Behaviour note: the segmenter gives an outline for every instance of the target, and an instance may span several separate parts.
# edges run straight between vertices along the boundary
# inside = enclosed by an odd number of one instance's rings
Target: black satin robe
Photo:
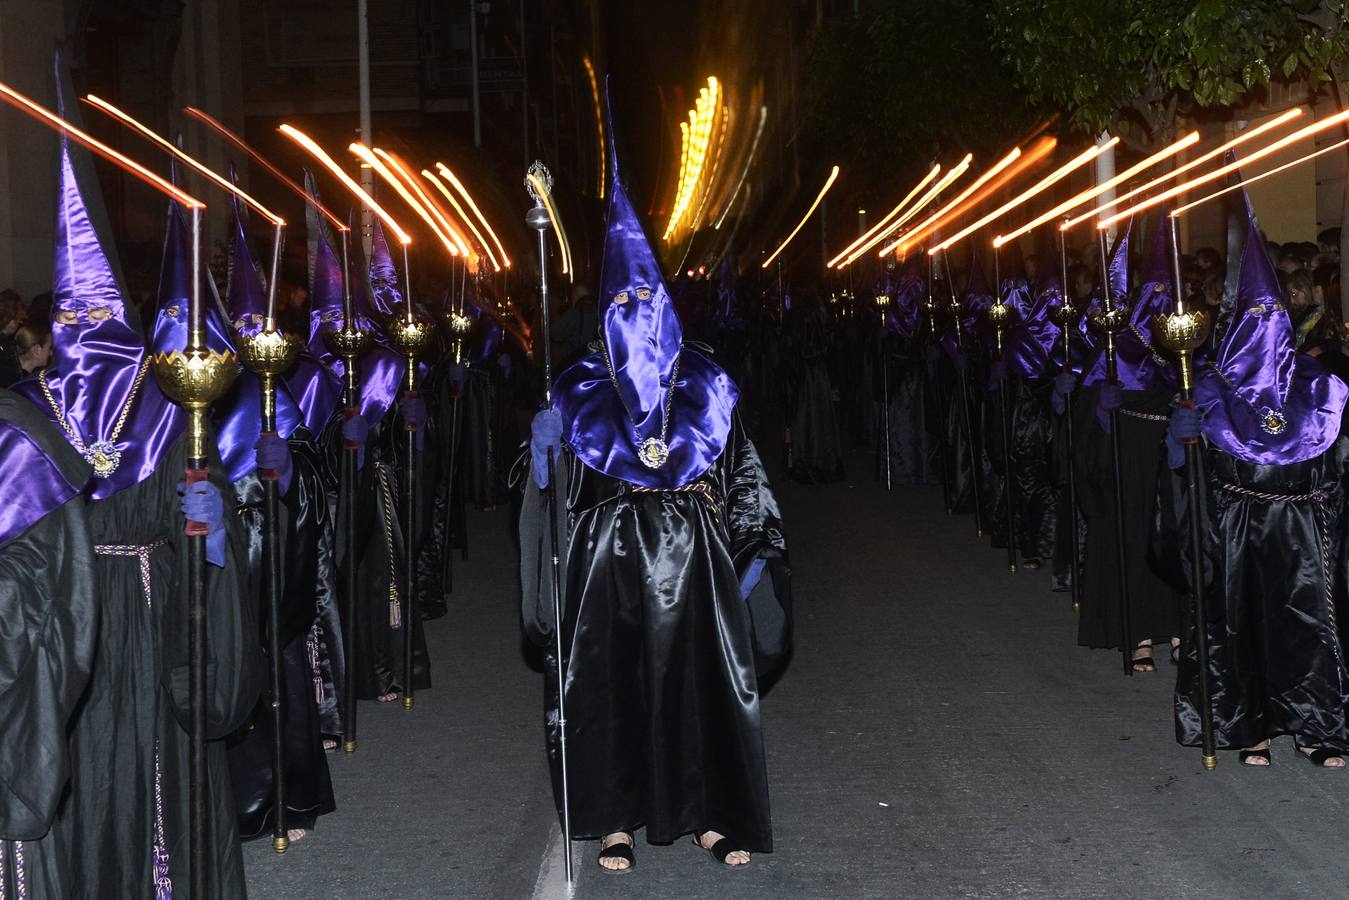
[[[88,516],[94,544],[149,545],[164,541],[149,557],[151,600],[147,603],[137,557],[97,555],[94,566],[100,617],[93,671],[70,728],[72,771],[70,791],[57,819],[72,858],[69,898],[147,898],[155,896],[153,849],[156,826],[155,785],[157,748],[164,837],[174,897],[189,896],[189,768],[186,570],[185,538],[177,486],[184,476],[184,441],[180,439],[150,478],[107,499],[89,503]],[[236,517],[225,517],[229,537],[225,567],[206,566],[208,793],[210,897],[243,898],[246,888],[224,739],[244,723],[257,702],[263,669],[258,643],[257,611],[247,590],[246,538]],[[226,499],[231,495],[218,456],[211,459],[211,478]]]
[[[936,418],[928,413],[935,398],[935,380],[928,377],[924,350],[920,340],[898,338],[887,331],[880,338],[879,353],[884,355],[887,366],[877,368],[873,391],[878,406],[886,400],[882,369],[888,374],[890,470],[893,482],[900,484],[931,484],[940,478]]]
[[[790,647],[790,580],[779,513],[758,455],[737,421],[721,459],[701,478],[710,493],[634,492],[630,486],[582,466],[565,450],[557,471],[566,506],[557,508],[561,547],[571,812],[574,835],[586,839],[645,826],[649,843],[667,843],[692,831],[715,830],[732,837],[744,850],[769,851],[772,845],[767,778],[760,725],[759,684],[783,665]],[[529,480],[521,520],[523,612],[526,634],[537,643],[551,647],[552,615],[547,521],[540,493]],[[748,603],[740,597],[739,580],[757,557],[767,560],[763,577]],[[545,678],[550,756],[556,765],[555,677]]]
[[[1169,390],[1123,391],[1119,418],[1126,561],[1130,599],[1130,625],[1134,643],[1148,638],[1163,646],[1179,635],[1183,595],[1153,571],[1148,554],[1158,480],[1172,394]],[[1075,443],[1077,492],[1086,527],[1084,566],[1078,636],[1079,646],[1117,649],[1121,647],[1120,589],[1111,437],[1101,430],[1096,414],[1099,388],[1091,387],[1077,397]]]
[[[1017,550],[1023,559],[1051,560],[1055,551],[1059,492],[1053,445],[1055,429],[1050,402],[1051,386],[1047,383],[1033,385],[1018,377],[1009,376],[1008,391],[1011,407],[1012,470]],[[985,396],[983,425],[986,467],[981,498],[986,505],[985,527],[990,529],[992,546],[1007,547],[1006,465],[1002,426],[1002,390],[996,386]]]
[[[823,335],[808,335],[808,342],[800,348],[801,354],[793,383],[794,389],[790,416],[792,476],[798,480],[810,483],[826,483],[844,479],[843,444],[835,403],[835,395],[828,367]]]
[[[1204,572],[1208,613],[1209,667],[1217,745],[1226,749],[1244,748],[1281,735],[1293,735],[1301,746],[1349,752],[1346,711],[1349,700],[1349,677],[1337,615],[1344,607],[1346,578],[1344,482],[1349,455],[1349,438],[1341,436],[1329,451],[1309,461],[1280,467],[1246,463],[1210,447],[1205,453],[1206,495]],[[1179,475],[1160,478],[1152,550],[1158,569],[1180,589],[1188,589],[1189,542],[1184,482]],[[1187,746],[1199,745],[1198,667],[1192,610],[1187,609],[1175,699],[1177,742]]]
[[[0,900],[17,900],[20,875],[29,900],[59,900],[69,895],[71,862],[64,834],[52,827],[72,770],[65,730],[89,678],[99,620],[95,591],[93,545],[86,520],[85,501],[78,495],[0,547],[0,695],[0,874]],[[88,467],[66,441],[62,433],[24,399],[0,391],[0,420],[17,424],[58,465],[69,482],[79,485],[88,475]]]
[[[283,565],[280,640],[281,651],[283,728],[282,743],[286,779],[286,828],[312,829],[318,817],[335,809],[327,759],[322,747],[316,679],[322,679],[317,666],[317,646],[312,646],[316,609],[313,573],[319,544],[299,505],[306,495],[304,473],[293,480],[280,506]],[[257,705],[248,723],[229,741],[229,761],[239,817],[239,834],[246,841],[272,834],[274,805],[272,696],[269,670]],[[263,488],[257,474],[251,474],[234,483],[239,515],[247,528],[249,544],[249,586],[260,611],[259,641],[265,655],[269,643],[262,563],[263,527]],[[305,582],[293,577],[298,574],[311,576]]]

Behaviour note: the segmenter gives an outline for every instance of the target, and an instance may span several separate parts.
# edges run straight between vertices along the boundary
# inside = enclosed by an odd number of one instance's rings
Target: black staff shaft
[[[1113,488],[1115,511],[1115,547],[1117,560],[1119,592],[1119,610],[1121,625],[1121,648],[1123,672],[1127,676],[1133,675],[1133,654],[1134,646],[1128,573],[1128,556],[1123,505],[1124,501],[1124,484],[1119,433],[1120,419],[1118,408],[1109,410]],[[1118,386],[1118,376],[1116,346],[1116,333],[1112,324],[1107,324],[1105,337],[1106,383]],[[1106,233],[1101,230],[1099,241],[1104,303],[1107,314],[1114,311],[1116,300],[1111,294],[1106,247]]]
[[[1066,395],[1064,416],[1066,469],[1068,497],[1069,535],[1071,546],[1070,596],[1073,610],[1078,611],[1081,605],[1081,546],[1078,527],[1078,504],[1075,471],[1075,425],[1074,420],[1076,391],[1075,387]],[[1059,230],[1059,246],[1060,250],[1062,302],[1071,309],[1073,303],[1068,275],[1065,232]],[[1062,373],[1073,375],[1071,338],[1074,324],[1067,322],[1062,326],[1062,337],[1064,357]]]
[[[276,471],[260,471],[263,494],[263,541],[262,550],[268,622],[267,648],[270,659],[270,708],[272,732],[273,806],[273,846],[277,853],[284,853],[289,846],[286,824],[286,784],[284,758],[284,739],[285,717],[281,638],[280,634],[281,618],[280,608],[282,591],[279,519],[279,488]],[[271,434],[276,432],[275,403],[275,384],[272,375],[262,375],[262,429],[264,433]]]
[[[1017,572],[1016,494],[1014,453],[1012,445],[1012,411],[1004,344],[1005,328],[999,324],[996,332],[997,356],[1002,369],[999,385],[1003,458],[1004,501],[1006,517],[1008,567],[1010,572]],[[1000,255],[996,246],[994,252],[995,274],[994,286],[995,302],[1001,302]]]

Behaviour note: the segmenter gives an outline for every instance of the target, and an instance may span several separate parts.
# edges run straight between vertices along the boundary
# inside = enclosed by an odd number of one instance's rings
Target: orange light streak
[[[350,231],[349,226],[345,222],[324,206],[309,196],[302,186],[286,175],[245,141],[208,114],[194,107],[184,107],[185,113],[210,128],[223,138],[241,149],[250,157],[327,219],[333,227],[342,232]]]
[[[288,124],[283,124],[277,129],[298,144],[322,164],[364,205],[377,214],[380,218],[394,233],[401,244],[408,245],[412,243],[411,237],[386,210],[357,183],[315,142],[302,132]]]
[[[762,268],[766,269],[776,257],[780,254],[803,227],[820,204],[840,173],[840,167],[835,165],[819,193],[801,220],[774,252],[762,263]]]
[[[1036,145],[1027,155],[1017,146],[942,208],[880,251],[879,256],[884,257],[898,249],[902,254],[907,255],[908,250],[953,217],[976,205],[1005,182],[992,183],[992,179],[1006,171],[1008,179],[1033,164],[1051,151],[1056,144],[1055,139],[1049,138]],[[1021,165],[1009,172],[1009,167],[1021,160]],[[975,196],[986,185],[986,190]]]
[[[948,249],[961,240],[1047,189],[1073,172],[1095,159],[1107,149],[1112,149],[1119,141],[1119,137],[1112,137],[1109,141],[1089,148],[1022,193],[995,210],[941,243],[938,247],[930,249],[928,254],[934,254],[939,250]]]
[[[470,208],[485,228],[496,247],[502,263],[506,268],[510,268],[512,264],[501,241],[467,189],[444,162],[437,161],[436,167],[444,178],[448,179],[451,184],[468,203]]]
[[[1133,189],[1107,203],[1067,221],[1061,226],[1061,230],[1067,230],[1094,216],[1101,215],[1133,198],[1183,174],[1249,141],[1302,115],[1304,110],[1296,107],[1269,121],[1247,131],[1230,141],[1164,174],[1141,186]]]
[[[285,226],[285,221],[228,180],[207,167],[178,147],[155,132],[133,117],[94,95],[89,95],[82,99],[88,104],[111,116],[153,142],[201,174],[217,186],[236,196],[276,226]]]
[[[476,228],[457,199],[440,179],[428,169],[423,169],[421,173],[453,207],[458,216],[472,231],[485,252],[494,268],[494,272],[500,272],[501,268],[490,248]]]
[[[1218,197],[1260,181],[1264,179],[1338,149],[1349,146],[1349,138],[1321,149],[1317,151],[1252,177],[1245,179],[1239,183],[1222,189],[1176,209],[1169,214],[1173,218],[1178,216],[1197,206],[1204,204]]]
[[[1187,136],[1143,160],[1112,178],[1080,193],[1010,233],[997,236],[994,240],[994,246],[999,247],[1033,230],[1043,224],[1082,204],[1102,195],[1112,188],[1127,181],[1143,171],[1191,146],[1199,141],[1199,131],[1193,131]]]
[[[372,150],[359,142],[354,142],[347,148],[373,170],[397,192],[404,201],[428,226],[446,247],[451,256],[470,256],[469,251],[452,227],[446,229],[448,222],[439,222],[425,201],[425,196],[403,167],[382,151]]]
[[[92,151],[106,158],[131,174],[151,185],[189,209],[204,209],[206,205],[143,166],[94,138],[64,119],[5,84],[0,82],[0,97],[47,126],[64,133]]]
[[[587,76],[596,118],[598,141],[598,199],[605,199],[607,166],[606,155],[607,151],[604,122],[596,75],[591,61],[588,56],[583,56],[582,60]],[[507,260],[506,265],[511,265]]]
[[[1210,182],[1239,169],[1241,165],[1255,162],[1270,155],[1287,146],[1349,120],[1349,110],[1344,110],[1289,134],[1255,151],[1244,159],[1215,169],[1205,174],[1155,195],[1147,200],[1097,223],[1097,228],[1102,230],[1114,223],[1184,193],[1196,187]]]
[[[916,204],[878,234],[849,255],[847,259],[837,268],[841,269],[850,265],[868,251],[887,238],[922,210],[969,169],[972,162],[972,154],[968,154],[964,159],[925,194]]]
[[[866,232],[848,245],[837,255],[826,264],[826,268],[831,268],[896,217],[910,202],[921,191],[938,176],[942,169],[941,164],[934,164],[929,171],[894,208]]]

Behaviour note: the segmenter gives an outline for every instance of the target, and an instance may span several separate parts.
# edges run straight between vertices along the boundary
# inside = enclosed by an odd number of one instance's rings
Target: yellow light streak
[[[1119,138],[1113,137],[1108,141],[1089,148],[1013,199],[941,243],[938,247],[929,250],[930,254],[947,249],[974,232],[1047,189],[1073,172],[1095,159],[1102,153],[1118,144]]]
[[[459,249],[449,237],[441,231],[425,209],[401,182],[397,175],[393,172],[364,145],[354,141],[347,149],[369,165],[389,186],[394,188],[410,209],[426,222],[436,237],[442,241],[451,256],[461,255]]]
[[[898,249],[906,256],[908,249],[956,213],[963,210],[962,204],[984,186],[1023,156],[1023,151],[1017,146],[943,207],[879,252],[879,256],[884,257]]]
[[[487,255],[489,261],[493,267],[493,272],[501,272],[501,267],[491,249],[457,200],[436,174],[427,169],[422,169],[421,174],[453,207],[459,217],[473,233]]]
[[[1189,210],[1230,192],[1240,189],[1291,168],[1338,149],[1349,146],[1349,140],[1344,140],[1255,176],[1245,179],[1239,183],[1222,189],[1176,209],[1169,214],[1173,218],[1181,215]]]
[[[768,268],[774,259],[780,254],[803,227],[820,204],[840,173],[840,167],[835,165],[819,193],[801,220],[774,252],[762,263],[762,268]]]
[[[1143,171],[1187,148],[1199,141],[1199,131],[1194,131],[1183,138],[1110,179],[1080,193],[1010,233],[997,236],[994,240],[994,246],[999,247],[1033,230],[1043,224],[1082,204],[1102,195],[1112,188],[1124,183]]]
[[[838,269],[850,265],[868,251],[887,238],[923,209],[968,170],[972,162],[972,154],[968,154],[965,158],[924,195],[916,204],[888,226],[879,234],[869,240],[850,255]]]
[[[882,228],[901,212],[915,196],[937,177],[942,170],[942,166],[938,162],[929,171],[904,197],[897,205],[871,228],[847,246],[837,255],[826,264],[826,268],[832,268],[841,260]]]
[[[559,247],[563,275],[570,275],[572,270],[569,245],[560,218],[552,201],[551,195],[547,186],[539,176],[529,172],[527,178],[537,194],[542,200],[548,212]]]
[[[598,199],[604,199],[607,185],[607,168],[606,161],[607,147],[604,122],[596,74],[591,61],[588,56],[583,56],[582,61],[588,80],[595,113],[598,139]],[[505,257],[504,249],[501,256]],[[505,263],[509,267],[509,260]]]
[[[1097,229],[1105,229],[1116,222],[1163,202],[1239,169],[1241,165],[1255,162],[1270,155],[1291,144],[1326,130],[1349,120],[1349,110],[1344,110],[1302,128],[1253,152],[1243,160],[1222,166],[1192,180],[1173,187],[1152,197],[1147,200],[1097,223]]]
[[[133,117],[107,102],[91,94],[83,98],[86,103],[109,115],[164,149],[196,171],[200,173],[217,186],[238,197],[275,226],[284,226],[286,222],[227,179],[219,175]]]
[[[706,87],[700,89],[694,109],[689,111],[687,123],[681,123],[681,164],[675,199],[663,238],[668,241],[680,230],[690,212],[707,168],[709,148],[713,131],[720,118],[721,86],[716,76],[708,76]]]
[[[394,233],[401,244],[409,245],[413,242],[410,236],[386,210],[357,183],[315,142],[301,131],[288,124],[282,124],[278,130],[307,151],[326,168],[364,205],[371,209]]]
[[[507,268],[511,267],[512,263],[502,244],[491,225],[461,181],[457,178],[454,172],[443,162],[437,161],[436,167],[468,204],[470,208],[484,227],[497,249],[502,265]]]
[[[1061,226],[1061,230],[1068,230],[1094,216],[1102,215],[1107,211],[1117,207],[1133,198],[1183,174],[1249,141],[1302,115],[1304,110],[1295,107],[1269,121],[1247,131],[1237,137],[1162,175],[1145,184],[1131,190],[1107,203],[1067,221]]]
[[[415,193],[422,206],[439,224],[440,229],[451,239],[459,253],[469,260],[475,256],[466,241],[436,202],[422,188],[418,180],[413,174],[408,164],[395,154],[376,147],[371,150],[402,179],[403,183]],[[428,222],[434,231],[437,223]]]
[[[64,119],[5,84],[0,82],[0,97],[44,124],[63,132],[84,146],[107,159],[190,209],[205,209],[205,204],[133,160],[94,138]]]

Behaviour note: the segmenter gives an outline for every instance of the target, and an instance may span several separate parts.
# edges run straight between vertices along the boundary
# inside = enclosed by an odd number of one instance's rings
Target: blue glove
[[[957,371],[964,371],[968,366],[968,359],[966,355],[963,351],[957,352],[953,361]]]
[[[1068,399],[1076,386],[1076,377],[1070,372],[1062,372],[1055,378],[1053,393],[1051,397],[1052,407],[1055,413],[1061,415],[1066,412]]]
[[[263,473],[274,472],[275,478],[282,486],[283,493],[290,482],[292,471],[292,460],[288,442],[274,432],[262,432],[254,446],[257,466]]]
[[[749,568],[741,580],[740,585],[741,601],[747,600],[757,586],[762,576],[766,561],[762,558],[756,558],[750,562]]]
[[[1195,408],[1187,406],[1179,406],[1173,412],[1170,418],[1166,438],[1168,464],[1171,469],[1178,470],[1185,465],[1185,444],[1198,439],[1202,429],[1202,414]]]
[[[403,395],[400,401],[400,412],[404,421],[405,430],[415,432],[416,436],[415,442],[417,450],[422,450],[424,445],[424,430],[427,418],[427,407],[423,398],[419,394]]]
[[[461,362],[452,365],[448,374],[448,378],[451,383],[458,386],[462,386],[466,381],[468,377],[468,368]]]
[[[366,441],[369,433],[369,426],[362,415],[355,411],[349,411],[343,421],[341,430],[344,446],[348,449],[357,449],[358,453],[357,464],[358,469],[363,468]]]
[[[561,417],[555,410],[542,410],[534,417],[531,427],[531,456],[533,477],[537,486],[542,490],[549,486],[548,452],[551,448],[554,462],[556,462],[560,453],[563,424]]]
[[[1097,420],[1103,432],[1107,434],[1111,432],[1110,414],[1120,408],[1122,404],[1122,390],[1117,382],[1103,382],[1099,390],[1097,408]]]
[[[178,491],[181,498],[181,510],[185,518],[191,521],[205,524],[208,528],[206,539],[206,558],[208,563],[222,568],[225,563],[226,535],[224,524],[224,503],[217,486],[208,481],[201,481],[188,486],[179,482]]]
[[[1000,383],[1006,380],[1007,376],[1007,370],[1005,362],[1001,359],[997,359],[991,364],[989,372],[989,382],[988,387],[990,391],[998,387]]]

